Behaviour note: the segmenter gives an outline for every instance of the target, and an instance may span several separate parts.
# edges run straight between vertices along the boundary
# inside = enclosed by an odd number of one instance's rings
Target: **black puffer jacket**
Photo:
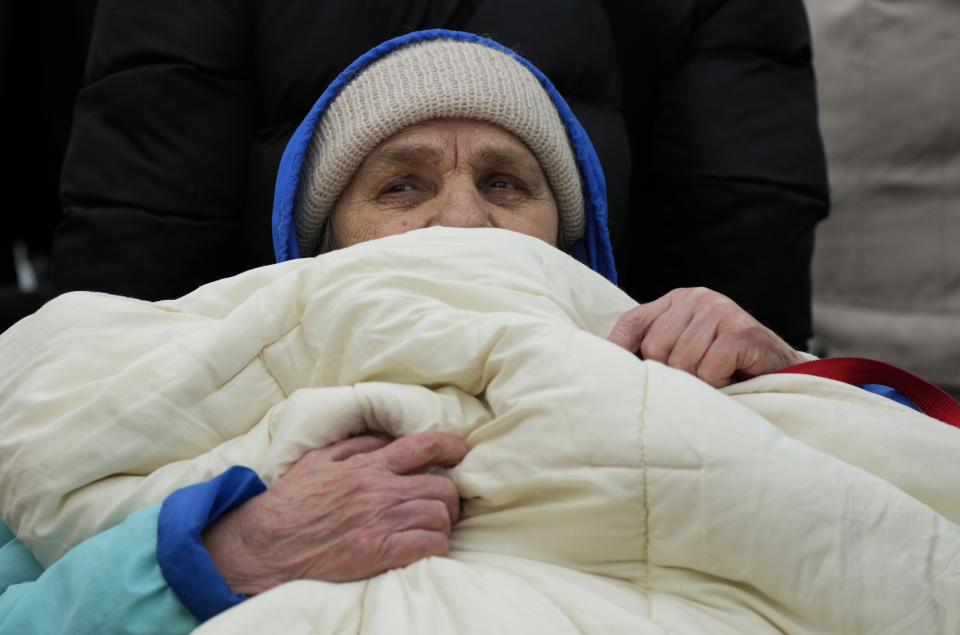
[[[54,241],[54,283],[60,290],[93,289],[151,299],[178,296],[208,281],[273,261],[269,227],[275,172],[287,138],[325,86],[355,57],[385,39],[416,29],[440,27],[483,33],[519,51],[551,77],[591,136],[607,176],[612,227],[626,289],[642,300],[678,284],[703,284],[731,294],[796,343],[809,332],[808,247],[814,223],[826,210],[805,19],[800,0],[752,1],[602,3],[588,0],[290,0],[283,2],[240,0],[151,2],[147,0],[101,0],[62,178],[62,196],[66,214]],[[723,18],[723,7],[757,5],[756,30],[735,28],[737,21]],[[701,56],[732,40],[728,64],[696,64]],[[767,160],[778,153],[811,167],[800,175]],[[737,80],[758,67],[764,77],[745,94]],[[759,254],[744,258],[758,233],[773,241]],[[756,45],[756,57],[745,54],[757,34],[776,42]],[[620,67],[626,71],[626,122],[623,116]],[[793,40],[779,41],[773,25],[782,24]],[[766,308],[800,306],[786,318]],[[710,247],[674,257],[701,239]],[[753,265],[765,253],[772,254],[763,271]],[[788,94],[769,94],[769,86],[790,88]],[[766,277],[782,282],[772,296]],[[732,263],[721,254],[740,254],[745,260]],[[797,192],[813,195],[796,206]],[[635,153],[632,189],[630,145]],[[717,261],[731,266],[716,275]],[[716,93],[716,104],[699,101]],[[727,131],[731,119],[742,127]]]
[[[677,286],[706,286],[725,293],[799,349],[811,335],[810,268],[815,224],[828,213],[828,195],[824,153],[818,126],[816,92],[807,19],[802,0],[684,0],[628,2],[607,1],[624,75],[624,103],[633,154],[630,206],[615,254],[622,285],[637,300],[654,298]]]

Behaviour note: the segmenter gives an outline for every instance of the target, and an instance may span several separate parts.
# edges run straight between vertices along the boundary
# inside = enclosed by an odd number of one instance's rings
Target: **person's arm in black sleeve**
[[[244,270],[242,232],[249,148],[259,114],[253,72],[253,6],[248,0],[222,3],[124,1],[102,0],[98,4],[82,90],[77,99],[73,126],[62,173],[61,194],[65,215],[53,238],[53,283],[57,291],[96,290],[152,300],[181,296],[203,283]]]
[[[617,256],[622,287],[640,301],[650,301],[677,287],[705,286],[725,294],[798,349],[804,349],[811,332],[810,299],[810,266],[815,225],[829,210],[825,163],[818,124],[816,94],[807,18],[801,0],[688,0],[679,2],[630,4],[606,3],[615,32],[624,79],[625,109],[634,157],[631,207]]]

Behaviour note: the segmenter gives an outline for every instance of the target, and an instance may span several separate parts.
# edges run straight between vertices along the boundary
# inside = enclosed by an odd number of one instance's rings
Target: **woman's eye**
[[[389,186],[385,191],[385,193],[398,193],[410,191],[414,189],[413,186],[407,183],[397,183]]]
[[[495,180],[491,182],[491,187],[499,189],[517,189],[515,184],[505,180]]]

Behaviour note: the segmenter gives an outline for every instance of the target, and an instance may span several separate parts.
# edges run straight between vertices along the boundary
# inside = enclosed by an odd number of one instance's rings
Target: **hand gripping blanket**
[[[603,340],[619,315],[636,304],[598,275],[536,239],[500,230],[434,228],[366,243],[319,257],[270,266],[208,285],[179,300],[153,303],[89,293],[63,295],[0,337],[0,514],[46,566],[76,544],[184,485],[205,480],[238,463],[254,468],[269,485],[306,451],[371,429],[397,437],[433,428],[460,434],[472,449],[451,473],[465,502],[463,518],[454,528],[451,553],[352,584],[294,581],[251,599],[202,625],[202,633],[768,633],[958,633],[960,624],[960,431],[891,401],[830,380],[798,375],[762,376],[718,392],[683,372],[640,359]]]

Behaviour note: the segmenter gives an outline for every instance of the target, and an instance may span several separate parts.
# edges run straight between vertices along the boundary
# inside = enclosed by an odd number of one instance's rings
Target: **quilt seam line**
[[[645,577],[649,574],[649,528],[650,510],[648,498],[648,469],[645,442],[648,377],[646,371],[643,378],[642,397],[637,434],[640,452],[640,464],[642,485],[641,489],[643,513],[643,542],[641,560],[646,568]]]
[[[650,569],[650,509],[648,497],[648,465],[646,453],[646,419],[649,377],[649,369],[642,363],[643,369],[643,384],[641,390],[641,402],[638,414],[639,418],[638,424],[635,429],[639,446],[642,506],[642,529],[643,533],[641,559],[643,581],[638,585],[647,599],[647,619],[652,622],[657,623],[653,616],[653,595],[648,588]]]
[[[264,370],[275,383],[286,400],[290,396],[282,384],[270,368],[264,356],[264,347],[261,347],[258,352],[257,356]],[[293,332],[292,328],[288,333]]]

